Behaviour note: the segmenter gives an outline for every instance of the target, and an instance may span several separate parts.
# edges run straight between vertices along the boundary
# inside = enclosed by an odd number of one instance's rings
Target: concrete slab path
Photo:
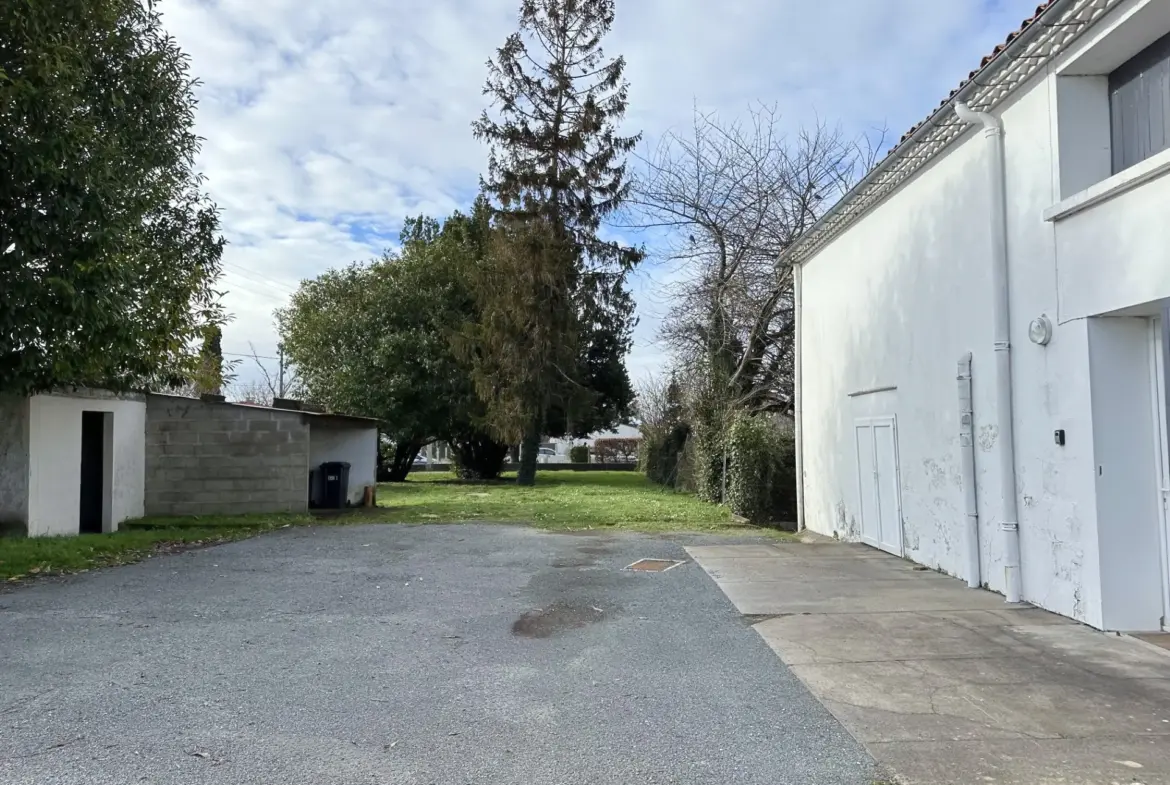
[[[753,628],[867,750],[904,785],[1058,785],[1170,784],[1170,651],[1127,636],[1107,635],[1030,606],[1008,606],[998,594],[968,588],[963,583],[859,544],[803,544],[691,547],[687,551],[718,584],[743,615],[762,619]]]

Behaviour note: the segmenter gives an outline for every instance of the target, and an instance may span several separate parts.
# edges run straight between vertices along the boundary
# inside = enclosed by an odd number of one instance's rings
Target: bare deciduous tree
[[[840,129],[819,123],[790,137],[783,133],[776,107],[756,106],[743,121],[725,122],[715,115],[696,111],[689,134],[668,133],[653,151],[641,156],[642,170],[633,187],[630,201],[639,217],[635,225],[659,236],[658,252],[679,267],[683,277],[670,288],[671,304],[660,333],[681,369],[702,373],[720,392],[721,406],[731,410],[790,412],[792,406],[794,310],[791,268],[779,260],[782,253],[817,221],[827,208],[845,193],[873,163],[881,141],[847,138]]]
[[[256,379],[245,382],[237,382],[225,387],[225,395],[234,402],[256,404],[271,406],[273,399],[270,387],[265,383]]]
[[[637,386],[635,406],[635,412],[638,425],[643,429],[668,428],[676,424],[682,417],[682,389],[673,372],[668,374],[651,374],[641,379]]]
[[[287,364],[281,359],[277,374],[272,374],[262,362],[253,344],[249,341],[250,357],[260,374],[260,378],[255,378],[247,382],[233,381],[227,385],[227,393],[233,400],[267,405],[271,405],[276,397],[293,398],[304,397],[305,389],[299,374],[294,367]]]

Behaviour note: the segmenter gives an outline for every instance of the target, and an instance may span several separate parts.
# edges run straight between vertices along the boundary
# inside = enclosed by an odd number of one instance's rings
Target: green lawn
[[[379,485],[378,504],[386,509],[386,519],[395,522],[453,522],[480,521],[528,523],[541,528],[565,530],[609,527],[647,532],[687,531],[743,533],[744,527],[733,520],[725,508],[707,504],[691,496],[662,489],[635,472],[581,472],[563,471],[538,473],[536,487],[523,488],[509,482],[475,484],[457,482],[450,473],[413,472],[407,483]]]
[[[157,554],[242,539],[286,525],[278,515],[266,521],[249,516],[244,522],[227,523],[233,519],[174,519],[171,525],[164,525],[162,521],[143,521],[147,526],[131,525],[116,533],[70,537],[0,538],[0,581],[14,582],[43,576],[81,572],[92,569],[136,562]]]
[[[535,488],[522,488],[507,480],[493,483],[461,483],[448,473],[413,472],[408,482],[379,485],[377,510],[362,510],[321,519],[306,515],[257,515],[143,519],[126,522],[116,534],[53,538],[0,538],[0,581],[16,582],[48,575],[72,573],[139,561],[152,555],[246,538],[279,528],[314,524],[331,525],[354,523],[453,523],[474,521],[526,523],[549,530],[580,530],[607,528],[655,533],[676,532],[710,532],[743,533],[746,527],[734,521],[726,509],[705,503],[689,495],[660,489],[635,472],[561,472],[540,472]]]

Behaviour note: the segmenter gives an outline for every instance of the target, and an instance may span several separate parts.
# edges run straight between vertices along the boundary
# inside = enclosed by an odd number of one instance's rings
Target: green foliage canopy
[[[59,0],[55,2],[6,2],[0,15],[0,247],[0,391],[23,394],[62,385],[97,386],[121,389],[194,377],[200,362],[194,346],[205,327],[224,319],[214,284],[219,275],[223,241],[218,232],[218,215],[193,167],[200,141],[193,131],[195,103],[186,58],[164,30],[154,5],[137,0]]]

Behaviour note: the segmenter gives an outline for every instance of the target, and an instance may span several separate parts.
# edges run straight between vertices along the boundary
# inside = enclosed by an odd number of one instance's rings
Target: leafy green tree
[[[193,164],[200,144],[193,130],[195,103],[186,57],[163,29],[155,5],[138,0],[27,0],[3,3],[0,12],[0,264],[0,391],[22,394],[61,385],[98,386],[120,389],[193,378],[200,365],[194,346],[205,327],[225,319],[214,284],[219,275],[222,246],[216,208],[209,202]]]
[[[451,307],[440,329],[447,338],[449,347],[454,351],[459,347],[461,333],[469,326],[479,322],[481,315],[477,309],[477,302],[470,286],[484,267],[495,232],[491,219],[491,209],[486,199],[481,196],[476,199],[469,216],[456,212],[444,222],[439,239],[442,257],[451,265],[449,269],[458,283],[454,288]],[[448,421],[441,437],[453,448],[456,474],[463,480],[498,479],[510,448],[495,437],[488,418],[488,408],[478,394],[471,380],[472,365],[456,353],[461,384],[455,397],[451,400]]]
[[[207,393],[219,394],[224,384],[224,359],[222,349],[222,330],[218,325],[212,324],[205,330],[200,355],[200,367],[196,385],[197,393],[202,394]]]
[[[435,439],[451,442],[470,474],[482,477],[498,476],[503,457],[491,462],[493,440],[477,425],[484,412],[465,367],[452,352],[449,333],[463,321],[474,318],[472,298],[463,276],[474,266],[478,247],[487,235],[485,205],[470,217],[456,213],[442,225],[430,218],[408,219],[401,236],[401,251],[365,265],[354,264],[303,282],[287,308],[277,311],[278,326],[288,359],[298,367],[309,398],[334,410],[376,417],[392,446],[389,471],[391,481],[404,480],[421,448]]]
[[[475,428],[452,435],[450,443],[453,448],[453,457],[454,469],[458,477],[463,480],[488,480],[498,478],[501,472],[509,450],[509,446],[498,442],[485,430]]]
[[[368,265],[354,264],[303,282],[288,306],[277,313],[279,331],[288,356],[299,368],[308,398],[333,410],[378,418],[393,447],[389,477],[396,481],[404,480],[420,450],[429,440],[436,423],[446,416],[449,395],[443,384],[452,374],[442,366],[447,352],[443,337],[426,328],[436,308],[446,305],[434,296],[441,290],[426,280],[430,270],[409,256],[387,256]]]
[[[465,331],[462,353],[472,364],[476,388],[487,402],[491,424],[503,438],[522,442],[519,483],[533,484],[540,438],[558,406],[566,424],[588,388],[582,376],[582,340],[588,340],[593,309],[610,307],[610,297],[624,290],[624,274],[641,259],[640,251],[600,238],[601,221],[620,206],[628,192],[625,157],[640,137],[619,135],[616,128],[626,112],[628,87],[624,79],[624,59],[607,59],[600,45],[614,20],[614,0],[521,0],[518,31],[509,36],[490,63],[485,90],[499,116],[485,112],[474,125],[475,135],[490,146],[489,166],[482,187],[495,201],[499,220],[492,243],[473,286],[481,319]]]
[[[546,417],[544,435],[555,438],[570,437],[583,438],[595,432],[608,430],[629,420],[633,412],[635,395],[624,360],[632,345],[631,333],[634,322],[634,301],[623,285],[607,294],[604,304],[593,298],[586,299],[578,322],[579,328],[577,369],[574,377],[580,384],[566,387],[564,396],[552,405]]]

